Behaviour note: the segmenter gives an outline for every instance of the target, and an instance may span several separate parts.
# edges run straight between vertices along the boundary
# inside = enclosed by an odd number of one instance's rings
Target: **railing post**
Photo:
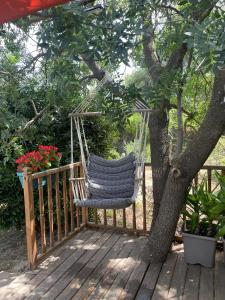
[[[33,188],[33,184],[32,175],[28,173],[28,169],[26,167],[23,172],[24,178],[24,198],[25,210],[26,232],[27,245],[28,259],[29,265],[32,270],[35,266],[37,261],[37,245],[35,227],[35,220],[34,207]]]
[[[82,224],[85,224],[87,227],[88,219],[88,209],[85,207],[83,207],[82,210]],[[81,161],[80,163],[80,177],[84,177],[85,176],[83,166]],[[85,190],[84,192],[84,196],[86,196]],[[85,188],[85,186],[82,187]]]
[[[145,234],[147,230],[146,217],[146,167],[144,164],[143,175],[142,189],[142,193],[143,207],[143,230]]]
[[[212,171],[210,167],[208,170],[207,168],[207,175],[208,181],[207,179],[208,183],[208,192],[211,192],[212,188]]]

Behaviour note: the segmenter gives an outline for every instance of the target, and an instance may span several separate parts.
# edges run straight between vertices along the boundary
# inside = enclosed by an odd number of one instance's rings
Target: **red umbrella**
[[[0,24],[18,19],[19,18],[33,13],[37,11],[68,2],[70,1],[68,0],[0,0]]]

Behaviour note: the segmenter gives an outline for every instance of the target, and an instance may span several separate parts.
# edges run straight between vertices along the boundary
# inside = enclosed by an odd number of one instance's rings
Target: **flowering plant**
[[[54,146],[47,146],[39,145],[37,150],[30,152],[26,153],[20,157],[16,159],[16,164],[18,164],[17,169],[18,172],[22,172],[25,167],[29,168],[31,172],[37,172],[52,168],[57,167],[59,166],[62,155],[58,152],[58,148]]]

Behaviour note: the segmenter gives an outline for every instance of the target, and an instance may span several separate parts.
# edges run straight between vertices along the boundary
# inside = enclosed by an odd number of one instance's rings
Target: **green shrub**
[[[16,176],[15,169],[10,169],[6,167],[0,162],[0,183],[1,181],[0,188],[0,228],[7,228],[13,226],[20,228],[24,223],[24,210],[23,191],[21,188],[18,178]]]

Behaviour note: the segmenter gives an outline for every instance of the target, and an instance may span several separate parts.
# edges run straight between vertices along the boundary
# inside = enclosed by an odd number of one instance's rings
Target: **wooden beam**
[[[72,168],[80,167],[81,162],[77,162],[77,163],[70,164],[57,168],[51,169],[44,171],[36,173],[31,174],[32,178],[35,179],[42,177],[45,177],[46,176],[55,174],[61,172],[68,170]]]
[[[28,168],[25,168],[23,173],[24,177],[24,197],[25,211],[26,229],[27,249],[28,259],[29,265],[31,269],[35,268],[35,267],[37,263],[37,243],[36,239],[35,222],[34,204],[33,189],[33,184],[32,175],[28,173]]]
[[[134,109],[133,112],[141,113],[144,112],[151,112],[154,110],[150,109]]]
[[[100,116],[104,113],[100,112],[82,112],[78,113],[80,112],[74,112],[76,113],[71,113],[67,116],[71,117],[75,117],[90,116]]]

